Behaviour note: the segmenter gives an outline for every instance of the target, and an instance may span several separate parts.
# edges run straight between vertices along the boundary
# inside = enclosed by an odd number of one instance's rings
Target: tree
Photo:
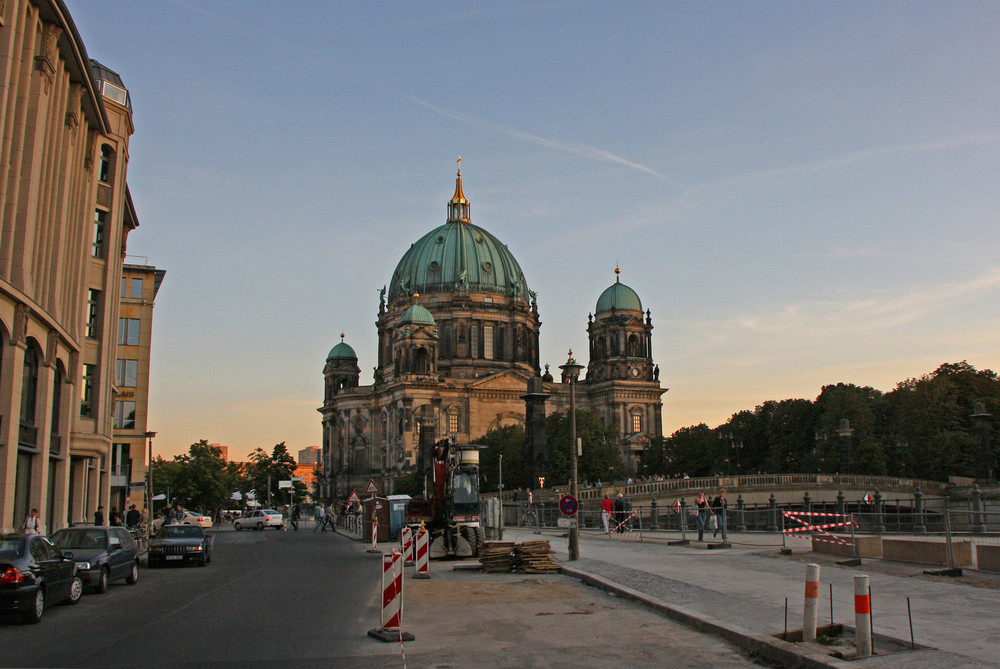
[[[492,429],[485,435],[476,440],[474,443],[487,446],[480,454],[480,489],[484,492],[498,491],[500,482],[500,456],[503,455],[504,489],[516,487],[521,478],[525,433],[522,426],[513,425]]]
[[[186,508],[198,509],[204,512],[213,512],[225,507],[235,486],[235,477],[221,453],[221,449],[208,444],[205,439],[191,445],[187,454],[174,457],[179,466],[173,492],[174,499]]]
[[[623,477],[625,471],[622,458],[613,429],[604,427],[596,414],[591,411],[576,409],[576,436],[582,440],[582,455],[578,457],[578,473],[579,481],[612,480]],[[570,480],[570,426],[568,412],[560,412],[547,416],[546,427],[549,462],[548,480],[559,485]]]
[[[278,482],[291,479],[297,466],[295,460],[289,453],[283,441],[273,447],[271,455],[259,447],[249,455],[244,482],[245,490],[255,490],[256,498],[263,503],[266,499],[272,506],[290,503],[290,489],[278,488]],[[306,493],[305,485],[301,482],[293,482],[296,499],[302,500]]]
[[[666,440],[665,447],[668,461],[675,469],[674,474],[679,476],[686,474],[692,477],[709,476],[713,474],[713,466],[718,459],[719,441],[717,433],[702,423],[698,425],[682,428],[676,431]]]

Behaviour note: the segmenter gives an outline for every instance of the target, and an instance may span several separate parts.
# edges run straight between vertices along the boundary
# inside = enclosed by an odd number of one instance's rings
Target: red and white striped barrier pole
[[[413,539],[412,530],[408,527],[405,526],[401,528],[400,540],[401,544],[401,550],[405,564],[409,565],[413,563]]]
[[[416,533],[415,548],[415,562],[416,570],[413,578],[426,579],[430,578],[428,571],[429,535],[422,522],[420,528]]]
[[[817,630],[820,565],[811,563],[807,565],[802,633],[802,641],[815,641]]]
[[[398,551],[394,550],[382,555],[382,589],[381,627],[369,630],[368,635],[384,642],[393,642],[397,641],[401,644],[405,641],[414,641],[413,635],[399,629],[402,621],[403,605],[403,565],[402,554]],[[405,669],[405,648],[403,648],[404,667]]]
[[[382,593],[382,605],[381,622],[383,627],[397,628],[401,626],[403,603],[402,566],[402,554],[395,550],[390,553],[383,553]]]
[[[378,553],[380,552],[377,547],[378,535],[378,518],[373,516],[372,523],[372,530],[371,528],[372,541],[371,548],[366,551],[369,553]]]
[[[855,643],[857,651],[857,658],[870,657],[872,653],[871,608],[869,585],[869,575],[855,575],[854,580],[855,620]]]

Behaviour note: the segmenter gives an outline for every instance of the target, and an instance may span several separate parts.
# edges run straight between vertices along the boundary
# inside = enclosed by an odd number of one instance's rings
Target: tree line
[[[651,439],[633,476],[693,477],[766,473],[805,473],[879,475],[946,481],[951,476],[976,477],[974,416],[982,405],[991,429],[1000,408],[1000,377],[990,369],[979,371],[965,361],[940,365],[933,373],[901,381],[891,392],[845,383],[824,386],[816,400],[800,399],[770,400],[732,415],[726,423],[713,428],[703,423],[679,429],[669,436]],[[577,435],[584,441],[577,471],[581,482],[622,480],[627,474],[613,429],[604,428],[595,413],[577,410]],[[493,430],[476,442],[488,446],[481,454],[481,490],[497,491],[502,481],[506,491],[523,485],[521,471],[525,432],[519,425]],[[547,417],[548,457],[547,479],[555,486],[569,481],[569,420],[565,412]],[[998,455],[998,436],[989,428],[988,467],[995,472]],[[841,448],[846,437],[850,448],[850,461],[843,462]]]
[[[154,460],[152,472],[154,495],[169,494],[169,498],[155,505],[156,511],[176,502],[185,508],[209,513],[222,509],[241,508],[251,494],[262,506],[286,504],[292,502],[292,489],[295,500],[302,500],[307,493],[306,485],[298,481],[292,483],[294,489],[278,488],[278,481],[291,479],[297,466],[284,442],[275,445],[269,454],[260,446],[250,454],[246,462],[234,462],[225,460],[220,449],[202,440],[191,445],[187,454],[174,456],[172,460],[165,460],[159,456]],[[240,500],[234,499],[233,493],[239,493]]]

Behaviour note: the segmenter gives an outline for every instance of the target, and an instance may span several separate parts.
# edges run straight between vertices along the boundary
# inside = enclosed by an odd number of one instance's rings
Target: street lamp
[[[157,433],[153,431],[147,431],[144,436],[148,439],[148,455],[147,478],[147,506],[146,521],[147,527],[146,529],[148,541],[152,525],[153,515],[153,500],[152,477],[153,457],[152,453],[153,443],[153,439]]]
[[[567,363],[559,367],[563,372],[563,380],[570,383],[570,435],[571,495],[579,501],[578,488],[577,439],[576,434],[576,403],[575,388],[578,377],[583,366],[575,362],[570,348]],[[579,538],[578,515],[569,528],[569,561],[579,560]]]

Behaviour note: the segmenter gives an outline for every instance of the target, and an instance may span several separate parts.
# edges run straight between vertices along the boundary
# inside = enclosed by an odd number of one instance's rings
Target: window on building
[[[638,433],[642,431],[642,415],[638,412],[634,412],[631,417],[632,417],[632,434]]]
[[[493,359],[494,355],[493,326],[483,326],[483,357],[486,359]]]
[[[99,180],[104,183],[110,183],[111,179],[112,169],[113,151],[109,145],[102,145],[101,150],[101,156],[99,170]]]
[[[138,365],[138,360],[128,359],[117,359],[116,364],[116,384],[120,387],[137,387]]]
[[[96,414],[94,405],[97,369],[97,365],[93,364],[84,363],[82,367],[80,415],[84,417],[92,417]]]
[[[142,278],[132,278],[130,282],[131,286],[130,297],[133,299],[142,299],[142,290],[143,282]]]
[[[39,362],[39,356],[33,345],[29,345],[25,351],[23,367],[21,396],[20,419],[22,425],[26,424],[31,426],[35,425],[37,397]]]
[[[118,341],[118,345],[124,345],[135,346],[139,345],[140,323],[140,319],[124,318],[119,318]]]
[[[114,428],[127,430],[135,428],[135,418],[136,402],[132,401],[116,401],[114,412]]]
[[[94,289],[89,289],[88,294],[88,306],[86,328],[86,336],[90,338],[98,338],[100,331],[99,313],[100,307],[100,299],[101,291]]]
[[[470,350],[469,357],[474,358],[479,358],[479,349],[478,345],[479,341],[478,334],[478,325],[470,325]]]
[[[93,230],[92,249],[92,256],[96,258],[104,258],[104,244],[107,216],[106,212],[99,210],[95,210],[94,226]]]
[[[452,358],[454,354],[453,337],[453,326],[449,324],[444,326],[444,335],[440,351],[442,359],[448,359]]]
[[[448,430],[449,434],[454,434],[459,432],[459,412],[455,409],[451,409],[448,414]]]

